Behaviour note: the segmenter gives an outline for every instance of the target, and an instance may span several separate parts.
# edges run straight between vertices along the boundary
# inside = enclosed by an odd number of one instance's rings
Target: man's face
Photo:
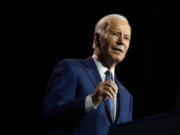
[[[114,19],[110,25],[109,25],[105,31],[100,34],[99,39],[99,56],[106,60],[110,61],[114,63],[116,63],[120,62],[124,59],[128,49],[129,48],[130,40],[131,29],[129,25],[126,21],[116,18],[118,19]]]

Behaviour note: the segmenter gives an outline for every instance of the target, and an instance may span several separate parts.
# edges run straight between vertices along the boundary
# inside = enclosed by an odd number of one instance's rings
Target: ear
[[[99,33],[94,33],[94,40],[93,49],[95,47],[99,47],[100,46],[99,39],[100,36]]]

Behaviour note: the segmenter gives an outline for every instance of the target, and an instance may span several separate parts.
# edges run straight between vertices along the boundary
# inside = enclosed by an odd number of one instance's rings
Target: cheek
[[[108,50],[108,46],[104,41],[102,44],[101,42],[100,48],[100,52],[103,54],[107,54]]]
[[[104,41],[100,43],[102,43],[101,46],[103,51],[109,54],[110,52],[111,54],[111,46],[115,46],[113,45],[118,41],[116,39],[109,37],[108,37],[104,40],[102,40]]]
[[[125,47],[126,53],[129,48],[129,42],[125,44]]]
[[[111,45],[113,45],[117,43],[118,39],[114,38],[110,38],[109,43]]]
[[[112,43],[108,41],[104,42],[103,46],[102,44],[103,51],[108,52],[111,50],[111,45]]]
[[[109,41],[108,39],[107,46],[109,50],[110,51],[112,50],[110,49],[114,46],[116,46],[116,44],[117,40],[115,39],[110,39]]]
[[[105,53],[109,53],[111,50],[110,46],[108,45],[110,44],[105,44],[104,47],[104,49],[103,49]]]

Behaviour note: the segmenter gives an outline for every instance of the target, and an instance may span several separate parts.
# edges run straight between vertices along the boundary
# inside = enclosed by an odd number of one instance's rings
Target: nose
[[[122,35],[120,35],[117,41],[117,45],[123,45],[124,44],[124,40]]]

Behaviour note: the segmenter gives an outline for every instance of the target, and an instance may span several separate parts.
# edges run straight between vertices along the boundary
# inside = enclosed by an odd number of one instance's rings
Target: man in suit
[[[132,120],[132,96],[128,91],[118,80],[114,71],[116,65],[124,59],[126,54],[129,47],[131,34],[131,28],[126,18],[123,16],[116,14],[111,14],[102,18],[96,25],[94,35],[93,43],[94,55],[84,59],[66,59],[59,62],[56,66],[50,78],[47,88],[47,94],[44,99],[43,104],[43,115],[47,121],[49,126],[48,133],[50,135],[107,135],[110,127],[118,124]]]

